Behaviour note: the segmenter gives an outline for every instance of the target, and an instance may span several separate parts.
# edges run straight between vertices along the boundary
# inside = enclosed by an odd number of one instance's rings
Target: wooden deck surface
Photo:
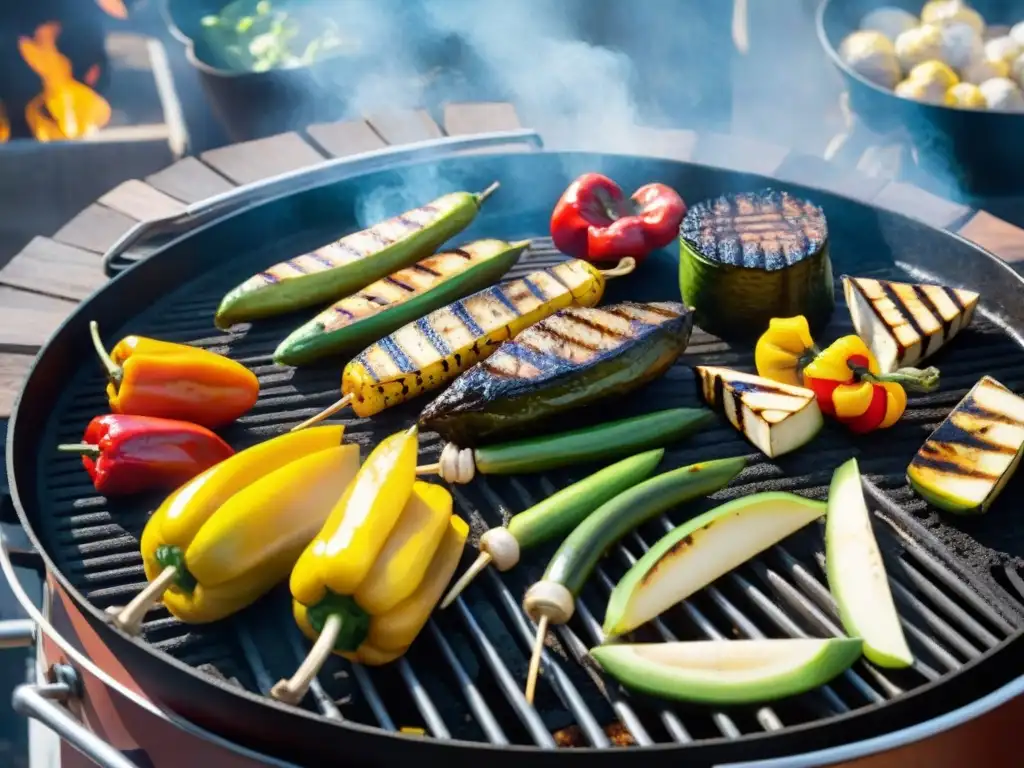
[[[176,213],[188,205],[238,186],[319,162],[324,158],[346,156],[393,144],[521,127],[513,106],[506,104],[453,104],[446,107],[442,126],[435,123],[425,111],[368,115],[365,120],[313,125],[305,135],[289,133],[217,149],[184,159],[144,179],[127,181],[106,193],[59,229],[52,237],[37,237],[0,271],[0,419],[7,416],[36,352],[74,307],[105,281],[100,256],[128,229],[141,220]],[[636,128],[651,155],[698,162],[772,176],[789,181],[833,190],[956,232],[1012,263],[1024,261],[1024,231],[990,214],[947,201],[905,183],[889,182],[832,166],[824,160],[754,140],[680,130]],[[1018,765],[1008,746],[1016,722],[1024,715],[1024,704],[1019,700],[983,718],[964,725],[924,744],[844,764],[852,768],[959,768],[971,762],[992,767]]]

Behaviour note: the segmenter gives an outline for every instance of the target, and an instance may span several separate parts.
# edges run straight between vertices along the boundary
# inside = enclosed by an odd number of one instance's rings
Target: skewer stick
[[[425,465],[416,467],[416,475],[419,476],[439,474],[440,468],[440,463],[434,463]]]
[[[449,590],[439,605],[440,609],[444,609],[448,607],[480,572],[481,573],[492,561],[492,557],[490,553],[486,552],[481,552],[477,558]]]
[[[528,704],[533,705],[537,679],[539,672],[541,656],[545,642],[549,621],[548,616],[541,616],[537,625],[537,630],[533,647],[527,675],[525,690],[525,697]]]
[[[313,416],[294,427],[290,431],[295,432],[316,424],[334,415],[349,406],[353,398],[352,394],[346,394],[334,403],[319,413]]]
[[[170,565],[163,569],[157,577],[125,607],[121,608],[113,606],[107,609],[111,622],[125,632],[132,635],[136,635],[140,632],[142,623],[146,613],[158,602],[177,576],[177,567]]]
[[[476,202],[478,207],[500,187],[500,182],[495,181],[481,192],[477,194],[477,198]]]
[[[333,613],[328,616],[315,643],[300,666],[289,680],[279,680],[271,689],[271,696],[276,700],[296,706],[305,695],[311,683],[331,654],[341,630],[343,621],[341,614]]]

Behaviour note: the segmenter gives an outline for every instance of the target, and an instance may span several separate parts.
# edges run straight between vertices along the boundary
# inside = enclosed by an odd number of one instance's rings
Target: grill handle
[[[536,130],[520,129],[436,139],[394,146],[329,160],[239,187],[191,205],[179,214],[140,222],[122,236],[103,256],[103,270],[109,278],[150,255],[167,242],[197,227],[251,206],[331,184],[350,177],[406,163],[440,159],[458,153],[521,144],[537,149],[543,148],[543,142]]]
[[[118,750],[87,729],[71,712],[65,705],[81,695],[81,681],[75,669],[68,665],[59,664],[50,669],[51,682],[40,684],[23,684],[16,687],[12,696],[12,705],[15,712],[38,721],[53,731],[65,741],[102,768],[139,768],[136,764],[129,760]]]

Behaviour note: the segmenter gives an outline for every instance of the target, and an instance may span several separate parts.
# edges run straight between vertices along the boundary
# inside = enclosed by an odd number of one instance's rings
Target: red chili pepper
[[[555,207],[551,221],[551,234],[556,248],[569,255],[594,262],[617,261],[625,257],[633,257],[638,263],[651,252],[672,242],[678,237],[679,227],[687,209],[681,197],[665,184],[653,183],[641,187],[630,198],[626,198],[621,188],[610,179],[600,174],[590,173],[581,176],[568,187]]]
[[[57,446],[59,451],[82,453],[82,461],[98,492],[108,496],[130,494],[153,489],[175,489],[202,472],[232,455],[234,451],[226,442],[208,429],[188,422],[152,417],[114,414],[95,417],[87,427],[81,444]]]

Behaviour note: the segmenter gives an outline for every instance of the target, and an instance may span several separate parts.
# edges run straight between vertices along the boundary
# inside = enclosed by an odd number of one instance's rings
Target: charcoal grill
[[[448,141],[327,164],[273,180],[127,238],[108,261],[118,276],[79,307],[42,350],[13,411],[7,453],[9,479],[18,517],[45,563],[48,581],[81,630],[117,658],[118,674],[64,644],[67,659],[146,697],[184,729],[262,763],[388,765],[414,759],[462,763],[618,766],[639,756],[649,764],[723,765],[775,758],[779,766],[821,765],[895,746],[962,721],[1019,693],[1024,669],[1024,584],[1016,571],[1024,551],[1024,528],[1012,508],[1022,482],[1014,480],[990,513],[979,520],[947,520],[915,498],[905,486],[904,468],[923,439],[984,372],[1024,393],[1022,280],[999,260],[959,237],[831,193],[696,164],[613,154],[494,152],[438,157],[466,142]],[[852,454],[859,457],[898,608],[917,661],[910,671],[885,671],[863,661],[820,690],[768,705],[720,709],[678,706],[626,694],[588,663],[584,650],[597,642],[607,592],[626,567],[670,526],[700,510],[688,507],[640,529],[607,557],[583,592],[574,621],[552,633],[534,708],[521,695],[533,628],[519,607],[524,590],[544,569],[550,549],[531,554],[509,574],[485,573],[450,609],[436,614],[406,657],[383,669],[366,669],[332,658],[299,708],[267,699],[271,684],[292,671],[307,647],[290,620],[287,590],[281,588],[235,618],[208,626],[185,626],[160,609],[151,611],[138,639],[107,625],[103,609],[125,603],[145,585],[137,539],[158,498],[112,501],[97,497],[77,461],[53,452],[52,445],[77,440],[89,418],[105,410],[102,372],[89,350],[87,323],[96,319],[109,340],[130,332],[197,344],[246,363],[261,379],[261,400],[224,436],[239,449],[282,432],[337,398],[339,365],[294,371],[274,366],[270,357],[278,341],[305,316],[284,318],[223,334],[212,326],[213,311],[224,292],[257,269],[447,191],[482,189],[497,178],[503,186],[463,237],[536,238],[513,274],[561,260],[544,236],[551,207],[572,177],[596,169],[631,189],[654,179],[670,184],[690,200],[771,185],[815,200],[828,216],[836,273],[936,280],[981,291],[982,305],[973,325],[934,361],[944,372],[940,392],[912,398],[905,418],[891,430],[857,438],[830,424],[810,448],[772,462],[758,455],[724,422],[665,452],[670,466],[741,454],[751,456],[750,467],[706,505],[761,490],[787,490],[824,499],[832,469]],[[638,631],[638,639],[829,636],[840,632],[822,570],[822,528],[811,526]],[[542,476],[483,478],[452,490],[475,535],[590,470],[580,467]],[[696,330],[684,359],[662,378],[617,408],[621,415],[698,403],[690,366],[701,362],[752,370],[752,355]],[[652,256],[637,276],[611,283],[605,301],[677,298],[676,255],[671,248]],[[368,419],[347,419],[347,439],[366,448],[414,420],[425,401],[421,399]],[[129,268],[120,252],[156,231],[165,242]],[[827,333],[832,337],[852,330],[841,304]],[[425,433],[420,460],[436,460],[441,442]],[[35,689],[18,706],[36,717],[44,710]],[[90,741],[94,756],[119,760]],[[45,623],[42,629],[60,643],[60,631]]]

